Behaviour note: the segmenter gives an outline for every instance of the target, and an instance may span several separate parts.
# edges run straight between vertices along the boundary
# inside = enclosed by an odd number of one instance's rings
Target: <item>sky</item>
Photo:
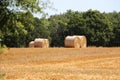
[[[50,3],[51,1],[53,5],[51,6],[57,10],[54,10],[50,9],[44,10],[50,15],[51,15],[63,13],[70,9],[74,11],[80,11],[81,12],[86,11],[90,9],[95,10],[99,10],[101,12],[111,12],[115,11],[120,12],[120,0],[50,0]]]

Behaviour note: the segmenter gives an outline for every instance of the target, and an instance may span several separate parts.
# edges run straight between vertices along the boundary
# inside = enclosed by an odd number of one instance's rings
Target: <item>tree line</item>
[[[85,12],[81,12],[69,10],[67,12],[59,15],[55,15],[51,16],[48,20],[50,21],[50,28],[52,32],[51,35],[52,40],[51,41],[51,45],[54,46],[63,46],[64,44],[64,40],[67,35],[85,35],[87,38],[88,46],[120,46],[120,12],[114,12],[116,11],[109,13],[102,13],[96,10],[89,10]]]
[[[8,6],[13,5],[8,1],[12,1],[10,0],[4,2],[4,0],[1,0],[0,3],[0,40],[1,38],[0,44],[5,45],[9,47],[27,47],[30,41],[34,40],[36,38],[48,38],[50,41],[50,46],[55,47],[60,47],[64,46],[64,40],[67,35],[85,35],[87,38],[87,45],[90,46],[120,46],[120,12],[116,12],[116,11],[108,13],[103,12],[102,14],[100,11],[95,10],[91,10],[91,9],[85,12],[83,12],[68,10],[65,13],[61,14],[53,15],[48,18],[47,18],[44,16],[40,18],[34,17],[33,14],[35,12],[40,12],[40,14],[44,14],[42,10],[43,8],[37,6],[36,1],[40,1],[38,0],[34,0],[29,2],[29,5],[27,1],[28,0],[15,0],[13,1],[18,1],[15,6],[19,8],[19,6],[24,6],[22,7],[21,7],[23,11],[21,11],[21,8],[18,12],[16,9],[9,9]],[[34,5],[32,4],[36,4],[36,6]]]

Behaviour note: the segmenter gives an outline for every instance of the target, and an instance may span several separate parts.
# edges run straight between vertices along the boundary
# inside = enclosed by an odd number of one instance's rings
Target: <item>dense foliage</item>
[[[54,15],[49,18],[50,24],[51,24],[49,28],[53,30],[51,34],[52,41],[51,42],[51,46],[64,46],[64,40],[67,35],[85,35],[87,38],[88,46],[120,46],[120,12],[103,13],[100,12],[96,10],[89,10],[85,12],[81,12],[69,10],[66,13],[58,15]]]
[[[67,35],[85,35],[87,38],[88,46],[120,46],[120,12],[102,13],[96,10],[89,10],[85,12],[81,12],[69,10],[65,13],[57,15],[53,15],[48,18],[43,17],[39,18],[41,19],[34,17],[32,13],[36,12],[40,12],[42,15],[42,10],[45,5],[43,4],[40,6],[37,4],[41,3],[45,3],[43,1],[39,2],[39,0],[31,0],[33,1],[27,0],[5,0],[7,1],[1,0],[0,3],[0,46],[1,44],[3,45],[4,44],[9,47],[27,47],[29,42],[32,40],[33,40],[38,37],[43,38],[48,38],[50,41],[51,46],[57,46],[61,47],[64,46],[64,40]],[[17,7],[14,9],[8,8],[11,7],[13,6]]]

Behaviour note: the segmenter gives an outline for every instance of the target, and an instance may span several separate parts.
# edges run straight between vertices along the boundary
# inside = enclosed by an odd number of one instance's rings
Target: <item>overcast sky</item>
[[[62,13],[66,12],[66,10],[70,9],[76,11],[83,11],[81,12],[86,11],[90,9],[95,10],[99,10],[101,12],[111,12],[115,11],[120,12],[120,0],[51,0],[49,1],[53,3],[53,6],[56,10],[57,8],[57,11],[51,10],[46,10],[46,13],[47,11],[49,15],[59,14]]]

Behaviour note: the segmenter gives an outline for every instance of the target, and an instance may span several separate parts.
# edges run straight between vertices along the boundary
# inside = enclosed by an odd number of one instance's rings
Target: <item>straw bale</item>
[[[34,42],[35,47],[40,48],[45,48],[46,47],[45,42],[45,40],[41,38],[37,38],[34,40],[35,44]]]
[[[49,40],[48,39],[44,39],[45,41],[45,47],[48,48],[49,46]]]
[[[30,41],[32,42],[29,42],[29,46],[30,48],[34,47],[34,41]]]
[[[65,42],[63,43],[65,43],[65,47],[78,48],[79,48],[80,44],[79,46],[79,38],[75,36],[68,36],[65,38]]]
[[[87,42],[86,37],[82,35],[82,36],[77,35],[73,35],[79,38],[80,48],[86,48],[87,44]]]

